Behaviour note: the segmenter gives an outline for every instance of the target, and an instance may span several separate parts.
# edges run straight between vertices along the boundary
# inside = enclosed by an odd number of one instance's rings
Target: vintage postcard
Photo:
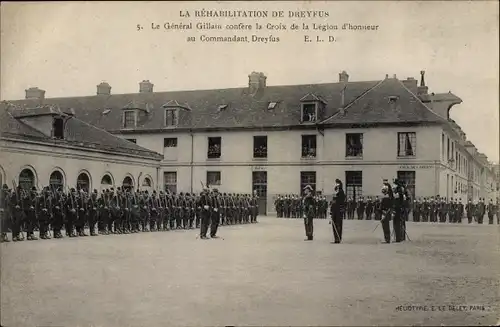
[[[499,5],[497,1],[230,1],[107,2],[1,2],[0,167],[0,198],[1,326],[402,326],[495,325],[500,323],[500,283],[499,42]]]

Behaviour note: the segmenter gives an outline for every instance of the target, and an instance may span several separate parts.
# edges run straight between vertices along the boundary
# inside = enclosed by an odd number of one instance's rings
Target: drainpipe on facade
[[[194,137],[192,129],[190,130],[191,142],[191,148],[190,173],[190,192],[193,193],[193,168],[194,144]]]

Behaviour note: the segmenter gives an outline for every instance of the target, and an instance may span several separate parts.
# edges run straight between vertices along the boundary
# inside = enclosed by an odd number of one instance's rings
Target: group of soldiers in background
[[[279,218],[302,218],[304,214],[303,198],[300,195],[278,195],[274,202],[274,204],[278,219]],[[317,195],[313,195],[314,205],[314,210],[313,214],[315,218],[326,219],[328,212],[328,206],[329,204],[325,196]],[[308,185],[308,189],[313,187]]]
[[[23,241],[25,231],[29,240],[38,240],[34,232],[37,228],[41,239],[49,239],[51,229],[55,238],[63,238],[62,229],[68,237],[87,236],[84,229],[88,227],[91,236],[114,234],[123,234],[154,231],[165,231],[177,229],[191,229],[201,227],[201,238],[206,238],[207,229],[210,224],[210,236],[215,238],[218,225],[226,225],[256,223],[258,211],[257,196],[248,194],[220,194],[217,189],[205,188],[201,194],[160,192],[136,191],[124,188],[110,189],[88,193],[79,187],[64,192],[61,188],[45,187],[39,192],[34,186],[29,192],[18,186],[10,190],[7,185],[3,185],[0,196],[1,242],[8,242],[7,231],[11,229],[13,241]]]
[[[413,222],[438,222],[461,223],[463,218],[467,217],[469,223],[476,222],[483,225],[485,215],[487,215],[489,224],[493,224],[495,215],[500,226],[500,216],[498,213],[499,207],[491,200],[487,205],[482,198],[476,204],[469,200],[466,205],[462,204],[461,200],[453,199],[449,200],[438,195],[437,197],[419,198],[412,200],[409,195],[403,202],[403,216],[406,221],[409,221],[411,215]],[[345,205],[344,219],[373,220],[382,220],[382,197],[377,196],[373,197],[367,197],[359,197],[356,201],[351,197],[347,198]],[[296,195],[290,195],[288,196],[278,196],[275,202],[275,208],[277,213],[277,217],[294,218],[302,218],[303,212],[301,203],[302,199]],[[328,203],[325,196],[315,196],[315,218],[326,218],[329,208],[333,202]]]

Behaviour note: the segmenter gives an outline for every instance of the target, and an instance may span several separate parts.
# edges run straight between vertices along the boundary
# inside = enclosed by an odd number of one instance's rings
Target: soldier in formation
[[[299,195],[293,194],[288,195],[278,195],[274,201],[274,205],[278,218],[302,218],[304,214],[303,210],[302,199]],[[314,195],[315,202],[314,213],[315,218],[326,219],[328,212],[328,202],[325,196],[318,195]]]
[[[25,241],[25,231],[27,240],[37,240],[34,231],[38,229],[40,239],[50,239],[52,234],[54,238],[63,238],[63,229],[67,237],[80,237],[89,236],[86,232],[87,227],[91,236],[114,234],[125,234],[143,232],[167,231],[176,229],[191,229],[200,227],[206,213],[201,202],[202,196],[194,193],[179,193],[138,191],[118,187],[89,193],[79,187],[70,189],[65,192],[59,187],[45,187],[39,192],[34,186],[29,192],[18,186],[10,190],[7,185],[3,185],[0,196],[1,241],[8,242],[7,231],[12,230],[12,241]],[[218,225],[226,225],[256,223],[258,212],[258,198],[256,194],[220,194],[217,189],[207,192],[210,208],[209,217],[212,237],[216,237]]]

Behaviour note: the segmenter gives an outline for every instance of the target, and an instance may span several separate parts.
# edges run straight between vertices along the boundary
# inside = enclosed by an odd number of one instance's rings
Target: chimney
[[[420,86],[418,88],[418,95],[421,95],[428,94],[428,88],[425,84],[425,78],[424,80],[425,71],[421,71],[421,79]]]
[[[30,88],[25,90],[26,94],[26,99],[44,99],[45,95],[45,90],[40,89],[37,87],[30,87]]]
[[[110,95],[111,87],[107,82],[102,82],[98,85],[97,86],[97,95]]]
[[[401,82],[405,85],[405,87],[408,89],[413,93],[416,94],[418,93],[418,84],[416,79],[412,77],[409,77],[405,80]]]
[[[346,71],[341,71],[343,72],[339,73],[339,83],[347,83],[349,79],[349,76]]]
[[[139,92],[142,93],[151,93],[153,92],[153,88],[154,84],[153,84],[148,80],[143,80],[143,81],[139,83],[140,87]]]
[[[251,93],[255,93],[260,90],[264,89],[266,86],[266,81],[267,77],[261,72],[252,72],[249,76],[249,88]]]

